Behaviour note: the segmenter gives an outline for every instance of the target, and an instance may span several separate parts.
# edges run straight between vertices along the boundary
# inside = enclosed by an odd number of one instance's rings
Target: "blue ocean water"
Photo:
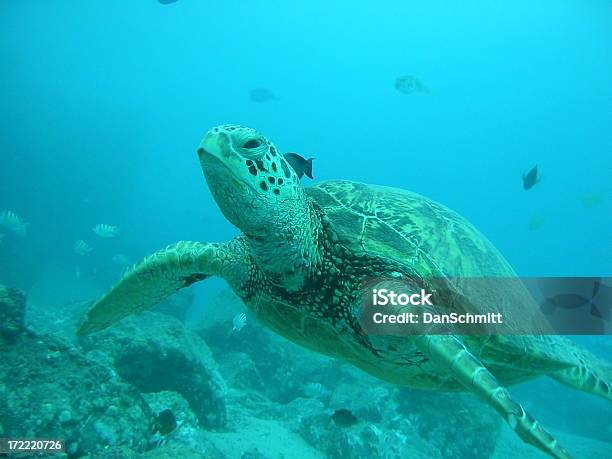
[[[55,305],[98,297],[120,276],[124,268],[112,258],[120,254],[131,262],[177,240],[226,241],[238,233],[220,213],[205,183],[195,151],[202,136],[215,124],[236,123],[257,128],[281,149],[314,158],[315,181],[340,178],[407,189],[428,196],[465,216],[493,242],[521,276],[612,276],[612,3],[602,0],[530,1],[335,1],[286,2],[265,0],[212,2],[184,0],[165,5],[155,1],[87,1],[2,0],[0,11],[0,209],[13,211],[29,225],[26,238],[0,228],[0,283],[23,289],[35,303]],[[612,441],[611,411],[605,402],[547,383],[533,383],[517,390],[532,398],[532,410],[554,427],[564,428],[557,415],[579,412],[590,421],[580,435],[596,430],[595,439]],[[216,279],[197,286],[190,318],[206,314],[208,302],[225,286]],[[395,79],[412,74],[428,88],[428,93],[403,94],[394,87]],[[584,337],[577,339],[597,354],[610,358],[611,337]],[[100,239],[91,230],[99,222],[119,227],[120,238]],[[521,176],[537,164],[542,178],[532,190],[523,191]],[[560,409],[542,405],[532,393],[540,390],[558,395]],[[86,258],[73,253],[73,243],[81,238],[94,249]],[[264,88],[276,97],[263,101],[252,100],[250,90]],[[580,428],[581,420],[573,420],[572,429]]]

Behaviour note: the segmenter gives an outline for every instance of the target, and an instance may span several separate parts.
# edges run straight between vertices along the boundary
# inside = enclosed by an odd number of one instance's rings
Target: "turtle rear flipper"
[[[549,374],[549,376],[561,383],[572,388],[596,395],[608,400],[612,401],[612,367],[589,352],[566,340],[566,345],[572,347],[567,350],[568,355],[574,356],[576,362],[572,367],[556,371]]]
[[[82,335],[103,329],[131,314],[141,312],[151,308],[180,289],[211,276],[220,275],[223,268],[233,260],[230,246],[226,244],[215,244],[183,241],[159,251],[148,257],[125,274],[121,280],[104,296],[93,305],[86,315],[76,334]]]
[[[425,335],[417,338],[417,344],[421,351],[440,367],[450,372],[455,379],[465,387],[483,399],[506,419],[511,428],[526,442],[540,449],[553,457],[560,459],[569,459],[570,455],[560,446],[555,438],[550,434],[532,417],[525,411],[521,405],[513,400],[510,394],[478,359],[470,353],[460,341],[453,336],[435,336]]]

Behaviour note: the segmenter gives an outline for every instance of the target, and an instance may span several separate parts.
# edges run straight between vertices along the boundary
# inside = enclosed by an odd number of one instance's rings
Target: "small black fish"
[[[159,0],[157,1],[161,4],[165,4],[163,5],[174,3],[178,1],[179,0]]]
[[[313,158],[306,159],[299,155],[295,153],[285,153],[284,157],[297,174],[300,179],[304,174],[311,179],[314,179],[312,172],[312,164]]]
[[[177,426],[177,422],[173,412],[169,409],[165,409],[156,416],[155,415],[153,426],[153,434],[158,432],[162,435],[166,435],[170,433],[175,430]]]
[[[523,174],[522,179],[523,183],[523,187],[526,191],[530,189],[539,182],[538,170],[538,166],[536,164],[527,174]]]
[[[250,98],[255,102],[261,103],[270,101],[271,100],[277,100],[278,98],[269,90],[265,88],[254,88],[249,93]]]
[[[350,410],[344,409],[335,410],[331,417],[331,418],[338,427],[350,427],[358,423],[358,420],[353,414]]]

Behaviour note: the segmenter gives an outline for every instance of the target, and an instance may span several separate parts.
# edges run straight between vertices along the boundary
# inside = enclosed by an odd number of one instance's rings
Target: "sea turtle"
[[[180,242],[159,251],[139,263],[90,309],[78,331],[80,335],[103,329],[130,314],[146,310],[178,290],[214,275],[224,278],[262,323],[289,339],[312,350],[344,360],[384,380],[406,386],[442,390],[468,390],[480,396],[503,416],[519,436],[557,459],[570,457],[567,452],[513,399],[505,386],[545,374],[571,387],[612,399],[612,371],[601,361],[563,338],[552,336],[483,336],[425,335],[402,337],[371,336],[364,332],[359,319],[361,281],[367,277],[403,274],[420,278],[454,276],[516,276],[509,265],[488,240],[460,215],[422,196],[402,190],[347,181],[328,181],[304,188],[282,154],[265,136],[250,128],[226,124],[212,129],[203,139],[197,151],[210,191],[226,218],[242,232],[227,243]],[[509,297],[517,311],[527,312],[532,305],[520,290]]]

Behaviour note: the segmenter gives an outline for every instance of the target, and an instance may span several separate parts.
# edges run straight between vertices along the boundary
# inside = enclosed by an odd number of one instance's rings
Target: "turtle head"
[[[260,236],[268,233],[271,226],[287,213],[287,207],[295,207],[296,201],[302,200],[304,195],[298,176],[274,145],[265,137],[253,129],[234,125],[223,125],[211,129],[203,139],[198,149],[198,154],[206,180],[216,202],[227,219],[246,234]]]

